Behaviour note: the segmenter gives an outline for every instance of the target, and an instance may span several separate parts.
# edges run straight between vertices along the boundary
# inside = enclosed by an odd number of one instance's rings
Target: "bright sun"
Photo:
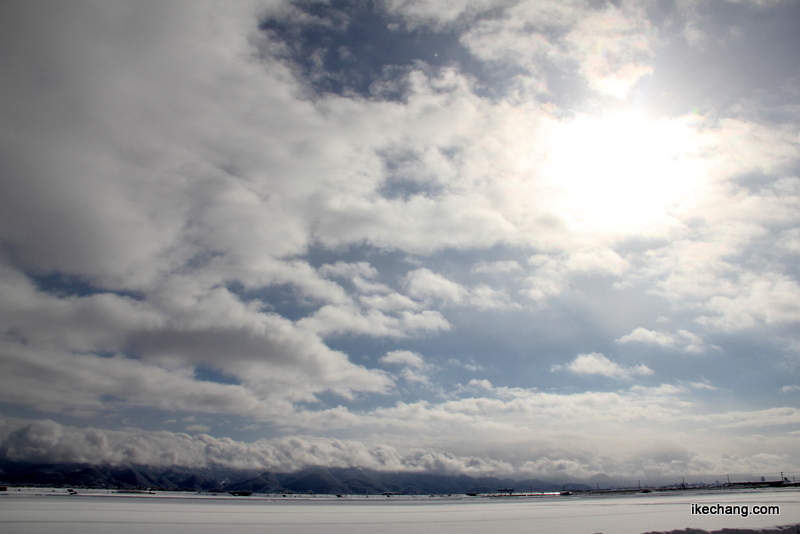
[[[556,209],[573,229],[593,232],[629,233],[645,231],[649,228],[665,224],[669,209],[690,193],[694,176],[687,156],[692,147],[692,131],[685,119],[669,120],[654,120],[637,114],[612,114],[599,117],[583,116],[561,124],[555,133],[546,172],[557,201]]]

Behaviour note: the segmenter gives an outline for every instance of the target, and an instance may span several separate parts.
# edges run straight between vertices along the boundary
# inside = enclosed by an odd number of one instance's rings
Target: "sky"
[[[529,477],[647,476],[800,472],[800,44],[800,3],[790,0],[457,0],[154,2],[24,0],[0,4],[0,415],[0,455],[17,461],[209,466],[288,471],[310,465]]]

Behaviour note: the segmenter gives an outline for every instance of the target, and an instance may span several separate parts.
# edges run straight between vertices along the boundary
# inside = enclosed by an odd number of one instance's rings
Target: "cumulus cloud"
[[[421,268],[410,272],[406,277],[407,292],[410,296],[426,302],[434,301],[447,305],[468,305],[483,309],[513,307],[514,305],[503,291],[481,284],[471,287],[466,287],[426,268]]]
[[[558,2],[528,1],[507,6],[497,2],[501,17],[483,19],[462,36],[462,41],[475,55],[484,60],[505,62],[526,69],[537,77],[544,74],[543,66],[550,62],[565,69],[572,61],[578,64],[577,72],[581,74],[592,89],[600,93],[624,99],[634,84],[641,78],[652,73],[651,61],[657,44],[657,34],[650,26],[643,10],[632,4],[613,5],[609,3],[598,9],[579,2],[568,5]]]
[[[667,348],[671,348],[690,353],[699,354],[706,352],[708,347],[701,337],[693,333],[686,330],[679,330],[674,334],[649,330],[642,327],[638,327],[628,334],[617,339],[617,343],[625,344],[633,342],[639,342]]]
[[[762,277],[747,273],[740,282],[738,295],[716,295],[709,300],[707,307],[717,315],[699,317],[697,321],[701,324],[724,330],[736,330],[750,327],[760,323],[794,323],[800,321],[800,285],[792,278],[778,274],[768,273]]]
[[[583,275],[620,277],[629,267],[628,262],[612,249],[607,248],[583,249],[579,247],[566,254],[562,253],[546,254],[542,253],[536,254],[528,258],[527,262],[533,271],[525,277],[520,293],[540,305],[546,304],[548,300],[569,291],[575,277]]]
[[[591,88],[601,93],[621,99],[626,98],[634,84],[640,79],[653,73],[651,63],[657,42],[657,32],[652,28],[642,12],[630,3],[619,6],[607,5],[602,11],[589,13],[580,19],[565,37],[565,42],[571,45],[572,56],[580,62],[580,70]]]
[[[298,326],[312,333],[325,337],[338,334],[356,334],[379,337],[387,337],[402,338],[413,334],[446,330],[450,329],[450,324],[438,310],[425,310],[418,312],[406,309],[401,306],[391,314],[381,313],[380,308],[372,310],[363,310],[355,306],[325,306],[317,311],[311,316],[304,318],[298,322]]]
[[[421,355],[410,351],[393,351],[388,353],[379,360],[384,363],[402,365],[419,369],[425,367],[425,362]]]
[[[423,357],[419,354],[411,351],[403,350],[387,352],[379,361],[385,364],[400,366],[405,368],[401,371],[401,375],[407,382],[416,383],[429,384],[429,380],[428,373],[434,369],[432,365],[427,363]]]
[[[339,261],[334,264],[325,264],[318,269],[323,275],[327,276],[351,278],[358,277],[369,279],[374,278],[378,273],[376,269],[366,262],[347,263],[342,261]]]
[[[473,379],[469,381],[469,385],[475,387],[486,390],[490,391],[494,389],[493,385],[489,380],[485,379]]]
[[[190,425],[186,425],[185,430],[188,432],[208,432],[211,428],[210,426],[201,424],[194,424]]]
[[[576,374],[589,375],[599,375],[614,378],[629,379],[636,375],[641,376],[646,376],[654,374],[654,371],[641,363],[632,367],[622,366],[610,360],[602,354],[598,353],[591,353],[589,354],[580,354],[570,363],[566,365],[556,365],[551,368],[551,371],[556,371],[564,369]]]

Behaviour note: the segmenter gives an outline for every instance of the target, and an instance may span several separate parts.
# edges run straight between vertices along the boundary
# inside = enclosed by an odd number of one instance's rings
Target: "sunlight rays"
[[[686,118],[653,120],[643,115],[628,113],[618,113],[599,116],[580,116],[559,126],[551,137],[552,149],[543,173],[555,193],[555,208],[571,228],[579,231],[600,232],[625,235],[636,232],[646,232],[669,223],[670,209],[691,193],[698,180],[698,171],[689,158],[693,151],[693,132]]]

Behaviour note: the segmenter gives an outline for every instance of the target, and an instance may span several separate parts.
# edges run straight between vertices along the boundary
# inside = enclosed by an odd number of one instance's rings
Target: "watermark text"
[[[777,505],[741,505],[719,504],[721,503],[707,505],[691,503],[691,515],[737,515],[741,517],[747,517],[750,515],[780,515],[780,507]]]

